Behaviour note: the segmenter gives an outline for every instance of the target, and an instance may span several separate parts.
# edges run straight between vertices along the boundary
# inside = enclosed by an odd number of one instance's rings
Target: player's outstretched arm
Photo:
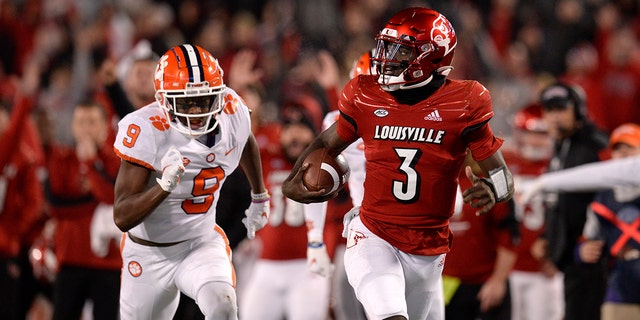
[[[282,186],[283,195],[295,201],[303,203],[321,202],[326,201],[336,196],[336,193],[325,194],[324,190],[316,191],[310,191],[305,188],[303,184],[303,177],[304,171],[308,168],[308,164],[303,165],[305,159],[312,151],[322,148],[326,148],[334,150],[336,155],[340,153],[350,144],[340,138],[336,131],[336,124],[334,124],[321,133],[312,142],[302,154],[298,158],[294,166],[289,175],[284,182]]]
[[[640,186],[640,156],[635,156],[619,159],[615,159],[585,164],[567,169],[545,173],[529,183],[520,186],[522,191],[522,201],[526,203],[530,201],[536,194],[543,192],[589,192],[608,189],[618,186],[628,186],[633,187]]]

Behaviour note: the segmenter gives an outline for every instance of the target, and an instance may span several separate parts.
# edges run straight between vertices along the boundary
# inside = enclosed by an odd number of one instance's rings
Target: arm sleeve
[[[640,156],[629,157],[629,158],[609,160],[587,164],[563,170],[543,174],[538,178],[543,190],[550,192],[582,192],[609,189],[618,186],[640,186]]]
[[[357,85],[358,76],[348,82],[345,86],[339,99],[338,104],[340,115],[337,120],[337,126],[336,131],[342,140],[351,142],[359,138],[357,131],[358,131],[358,126],[353,116],[357,111],[352,102],[354,98],[353,95],[354,89]]]
[[[504,142],[503,139],[497,138],[490,127],[489,122],[494,115],[492,104],[491,96],[488,90],[478,82],[473,81],[470,90],[470,95],[468,99],[472,102],[469,108],[469,120],[467,126],[462,133],[463,139],[471,151],[473,155],[474,160],[479,161],[485,160],[498,151]]]
[[[323,202],[319,203],[312,203],[304,205],[304,212],[306,223],[308,227],[307,235],[309,242],[314,241],[323,242],[323,233],[325,221],[327,206],[327,202]]]

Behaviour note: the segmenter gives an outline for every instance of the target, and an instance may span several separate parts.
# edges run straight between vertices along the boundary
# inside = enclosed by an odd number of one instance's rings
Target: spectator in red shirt
[[[10,133],[16,129],[24,128],[26,120],[23,116],[28,115],[22,108],[15,108],[11,115],[8,108],[5,104],[0,104],[0,146],[0,154],[7,155],[6,160],[0,167],[0,271],[0,309],[3,319],[24,319],[22,307],[20,278],[23,277],[19,263],[20,253],[26,242],[28,233],[37,221],[42,211],[43,199],[43,194],[37,174],[40,163],[36,161],[38,152],[26,141],[25,136],[12,140],[8,139]],[[20,115],[22,121],[18,121],[13,115]]]
[[[114,183],[120,163],[112,148],[114,138],[109,128],[105,110],[95,102],[87,101],[77,105],[73,112],[71,129],[76,142],[74,147],[53,146],[48,152],[48,167],[49,177],[46,187],[51,214],[57,223],[54,240],[55,251],[59,264],[59,270],[54,285],[54,312],[53,319],[78,319],[87,298],[93,302],[93,319],[117,319],[119,307],[120,273],[122,262],[116,242],[111,243],[105,257],[97,257],[91,247],[90,228],[95,209],[101,204],[114,204]]]

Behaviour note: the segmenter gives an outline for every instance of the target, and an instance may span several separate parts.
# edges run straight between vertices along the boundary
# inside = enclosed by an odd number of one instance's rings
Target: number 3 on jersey
[[[398,168],[406,177],[405,181],[394,180],[392,186],[392,191],[395,198],[402,203],[412,203],[417,201],[419,197],[421,179],[419,174],[415,169],[415,167],[422,154],[421,150],[415,149],[394,148],[396,155],[400,158],[401,162],[400,166]]]

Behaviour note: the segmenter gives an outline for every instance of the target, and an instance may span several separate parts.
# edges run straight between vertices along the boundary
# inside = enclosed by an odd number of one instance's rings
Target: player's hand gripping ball
[[[309,166],[304,173],[303,178],[303,183],[306,188],[311,191],[319,191],[324,189],[327,195],[338,191],[343,188],[347,181],[349,176],[350,170],[345,158],[340,154],[335,155],[329,149],[321,148],[310,153],[305,159],[303,163],[309,163]]]

